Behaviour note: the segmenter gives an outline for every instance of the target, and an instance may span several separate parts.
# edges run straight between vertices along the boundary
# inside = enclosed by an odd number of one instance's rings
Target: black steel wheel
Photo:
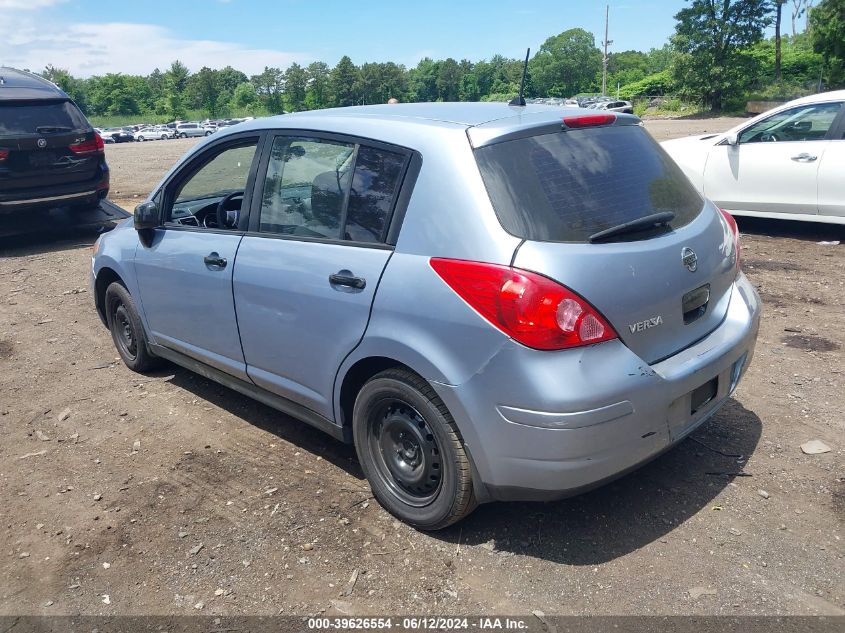
[[[131,295],[125,287],[119,282],[113,282],[106,290],[104,302],[108,326],[116,348],[124,363],[132,370],[138,372],[147,372],[160,364],[160,359],[151,354],[148,348],[146,336]]]
[[[372,421],[367,428],[371,454],[375,456],[375,465],[379,478],[409,505],[418,506],[426,505],[436,496],[442,482],[440,452],[435,437],[418,411],[404,401],[396,399],[385,399],[372,414]]]
[[[476,506],[469,458],[457,427],[448,410],[429,384],[419,376],[408,370],[398,368],[385,371],[373,377],[363,386],[356,399],[353,414],[353,434],[359,460],[375,496],[388,511],[415,527],[431,530],[443,528],[465,517]]]

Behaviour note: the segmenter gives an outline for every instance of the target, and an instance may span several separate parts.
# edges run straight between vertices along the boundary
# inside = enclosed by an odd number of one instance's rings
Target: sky
[[[82,77],[113,72],[148,75],[154,68],[166,69],[175,58],[183,61],[193,73],[203,66],[218,68],[230,65],[251,75],[268,66],[285,68],[293,62],[323,61],[332,66],[346,53],[356,63],[393,61],[412,67],[423,57],[480,60],[500,54],[521,59],[529,46],[535,52],[547,37],[578,26],[594,33],[597,45],[603,40],[605,4],[610,4],[610,51],[661,47],[674,32],[674,16],[685,4],[684,0],[462,0],[418,0],[414,2],[374,0],[149,0],[0,0],[0,64],[39,71],[49,63]]]

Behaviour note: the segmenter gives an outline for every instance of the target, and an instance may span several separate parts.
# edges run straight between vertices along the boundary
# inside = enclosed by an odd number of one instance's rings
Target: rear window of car
[[[676,215],[668,226],[677,228],[691,222],[701,211],[704,201],[675,163],[640,126],[618,125],[545,134],[501,142],[475,150],[475,156],[492,203],[503,228],[517,237],[534,241],[570,242],[588,242],[590,236],[603,230],[656,213],[671,211]],[[636,233],[624,239],[637,238]]]
[[[49,102],[41,101],[33,102],[22,101],[18,102],[0,102],[0,135],[34,134],[51,127],[58,128],[68,128],[72,131],[89,129],[89,125],[81,111],[71,101],[53,101]]]

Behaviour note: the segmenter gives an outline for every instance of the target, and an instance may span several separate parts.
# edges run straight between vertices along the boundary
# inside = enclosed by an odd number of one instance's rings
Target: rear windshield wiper
[[[615,236],[640,231],[655,226],[665,225],[672,221],[675,217],[675,212],[667,211],[648,215],[595,233],[588,238],[589,243],[596,243]]]
[[[43,126],[38,126],[35,128],[36,132],[41,133],[68,132],[73,131],[73,128],[66,126],[54,126],[47,125]]]

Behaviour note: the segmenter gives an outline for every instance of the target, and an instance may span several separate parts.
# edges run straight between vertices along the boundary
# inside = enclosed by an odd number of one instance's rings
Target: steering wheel
[[[227,209],[227,205],[235,198],[244,196],[244,191],[242,190],[232,192],[221,199],[217,205],[216,214],[217,223],[219,228],[231,229],[237,227],[240,211],[240,209],[234,210]],[[230,211],[235,215],[230,216]]]
[[[779,138],[773,133],[763,133],[765,134],[761,135],[761,140],[765,142],[775,142],[779,141]]]

